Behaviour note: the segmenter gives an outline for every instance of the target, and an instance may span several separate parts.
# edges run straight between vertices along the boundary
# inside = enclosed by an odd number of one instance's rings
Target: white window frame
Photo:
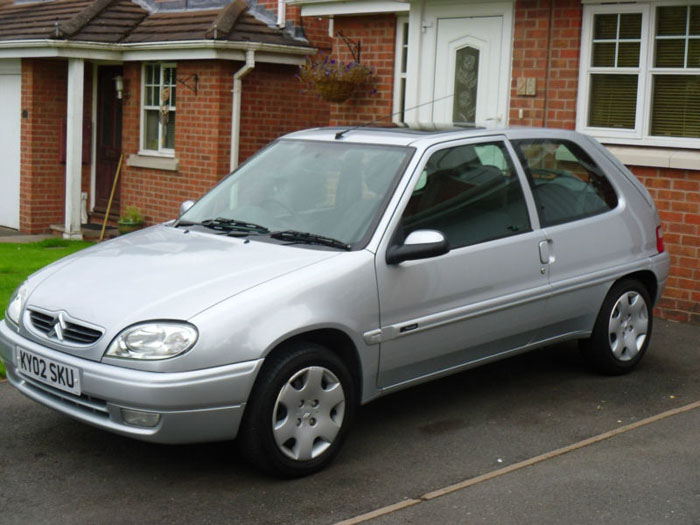
[[[141,99],[140,122],[140,148],[139,155],[157,156],[166,157],[175,157],[175,150],[171,148],[161,148],[160,144],[162,141],[163,126],[159,120],[158,127],[158,138],[159,148],[156,150],[146,148],[146,120],[145,116],[146,110],[159,110],[160,106],[146,105],[146,70],[147,66],[160,66],[160,74],[159,85],[163,86],[163,76],[166,68],[174,68],[177,72],[177,64],[173,62],[144,62],[142,65],[141,78]],[[168,110],[176,112],[176,106],[168,104]]]
[[[660,6],[677,6],[700,5],[698,0],[658,0],[629,4],[608,4],[600,5],[588,3],[584,5],[582,29],[576,130],[592,135],[603,143],[684,148],[700,148],[700,138],[674,137],[657,137],[651,135],[651,112],[653,78],[654,74],[665,75],[700,75],[700,68],[653,68],[653,60],[655,48],[656,8]],[[625,130],[614,128],[604,128],[588,126],[588,119],[591,75],[597,73],[638,74],[638,84],[635,126],[634,130]],[[639,68],[617,68],[591,67],[593,45],[593,28],[594,16],[598,14],[642,13],[640,56]]]
[[[408,39],[404,37],[404,29],[409,23],[409,19],[408,15],[402,15],[397,17],[395,50],[395,61],[394,87],[393,114],[392,121],[397,124],[404,124],[401,105],[403,101],[404,108],[404,112],[407,107],[406,102],[406,95],[408,79],[408,54],[410,51]],[[404,47],[406,50],[406,63],[402,64]],[[406,82],[402,89],[402,80]]]

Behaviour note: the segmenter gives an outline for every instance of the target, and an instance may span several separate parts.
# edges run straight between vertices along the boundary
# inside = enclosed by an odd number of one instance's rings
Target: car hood
[[[160,225],[115,239],[80,252],[34,276],[30,281],[30,294],[26,304],[52,311],[65,311],[73,318],[100,326],[112,332],[139,321],[158,319],[186,320],[217,303],[262,283],[326,259],[336,256],[338,252],[304,248],[191,231]]]

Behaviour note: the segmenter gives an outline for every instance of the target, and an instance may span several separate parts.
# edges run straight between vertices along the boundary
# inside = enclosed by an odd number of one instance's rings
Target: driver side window
[[[420,229],[432,229],[440,231],[445,235],[452,249],[522,233],[531,230],[528,214],[521,185],[503,143],[495,142],[459,146],[438,151],[430,157],[416,186],[403,216],[404,234]]]

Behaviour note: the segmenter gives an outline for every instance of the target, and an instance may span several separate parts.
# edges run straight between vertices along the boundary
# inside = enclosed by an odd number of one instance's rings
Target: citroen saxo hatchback
[[[11,384],[32,399],[86,423],[127,436],[160,443],[182,443],[237,439],[245,454],[263,469],[285,476],[305,475],[324,467],[339,450],[359,404],[409,386],[558,341],[580,338],[586,356],[601,371],[614,375],[630,371],[645,354],[652,332],[652,306],[664,290],[670,259],[664,251],[659,216],[648,193],[632,174],[593,139],[571,132],[547,130],[464,130],[436,131],[337,128],[308,130],[287,135],[265,148],[193,205],[186,204],[177,220],[132,233],[72,255],[32,275],[13,295],[0,328],[0,351]]]

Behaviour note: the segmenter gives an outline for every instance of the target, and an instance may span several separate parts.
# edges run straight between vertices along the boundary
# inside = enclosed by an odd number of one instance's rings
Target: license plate
[[[36,380],[51,386],[57,389],[71,393],[78,396],[81,394],[79,369],[59,363],[59,362],[37,355],[24,349],[18,347],[16,350],[16,365],[19,372]]]

